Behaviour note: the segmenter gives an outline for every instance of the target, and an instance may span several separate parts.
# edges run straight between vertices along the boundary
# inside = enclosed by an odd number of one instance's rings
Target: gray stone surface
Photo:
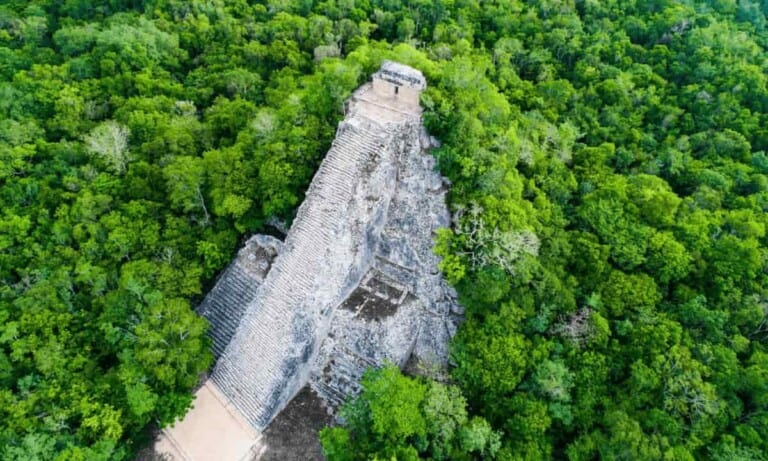
[[[384,61],[379,71],[374,74],[373,79],[378,79],[387,81],[398,86],[407,86],[412,87],[420,91],[426,89],[426,80],[420,71],[408,66],[392,61]]]
[[[309,386],[305,386],[278,415],[270,424],[259,441],[261,446],[259,461],[325,461],[317,433],[323,428],[333,422],[333,418],[329,413],[326,405]]]
[[[434,231],[450,224],[445,199],[446,187],[426,149],[436,144],[421,125],[418,93],[427,85],[420,71],[387,61],[371,82],[357,90],[346,106],[347,117],[340,123],[335,141],[315,176],[283,245],[267,236],[254,236],[226,271],[198,310],[211,321],[214,346],[218,361],[212,373],[213,382],[254,428],[262,431],[306,383],[332,410],[359,390],[359,380],[366,367],[390,361],[402,366],[422,363],[421,369],[439,369],[447,364],[447,343],[459,323],[461,310],[452,291],[439,276],[438,259],[432,251]]]
[[[208,319],[211,325],[211,334],[213,341],[213,351],[216,358],[220,357],[229,343],[247,307],[253,300],[257,290],[264,280],[271,267],[273,261],[281,250],[283,245],[281,241],[273,237],[265,235],[255,235],[248,240],[235,259],[220,276],[215,286],[206,296],[201,304],[197,307],[197,312]]]

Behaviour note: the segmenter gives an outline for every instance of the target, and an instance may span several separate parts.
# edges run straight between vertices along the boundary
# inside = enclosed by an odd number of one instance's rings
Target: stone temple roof
[[[411,67],[392,61],[384,61],[379,71],[373,75],[373,79],[382,79],[401,86],[407,86],[421,90],[426,89],[426,80],[421,72]]]

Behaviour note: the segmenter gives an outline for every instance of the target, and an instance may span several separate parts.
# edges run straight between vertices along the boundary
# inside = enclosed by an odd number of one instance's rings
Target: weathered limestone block
[[[221,392],[255,429],[262,430],[307,382],[332,409],[359,390],[359,380],[366,367],[390,361],[402,366],[412,360],[434,369],[447,366],[447,344],[461,317],[455,294],[440,277],[437,258],[432,251],[434,231],[450,224],[445,198],[446,187],[426,149],[438,143],[425,132],[420,120],[419,94],[427,85],[420,71],[387,61],[371,82],[357,90],[346,106],[347,116],[338,129],[336,139],[315,176],[282,247],[275,239],[255,235],[226,271],[198,310],[210,320],[217,362],[211,378]]]

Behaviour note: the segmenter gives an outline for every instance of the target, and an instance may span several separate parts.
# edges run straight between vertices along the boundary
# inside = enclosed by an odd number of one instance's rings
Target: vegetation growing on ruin
[[[390,369],[369,375],[364,394],[347,409],[347,426],[323,432],[323,443],[332,459],[365,459],[375,456],[522,459],[757,460],[768,456],[768,312],[766,232],[768,201],[768,114],[766,5],[751,1],[413,1],[79,0],[9,0],[0,5],[0,459],[128,459],[141,444],[148,424],[167,424],[186,410],[197,375],[210,365],[204,322],[190,310],[217,272],[229,261],[243,235],[261,230],[272,215],[289,219],[332,137],[345,97],[388,57],[421,68],[431,85],[422,98],[427,126],[444,144],[434,152],[450,181],[455,228],[438,236],[445,274],[457,288],[468,315],[454,342],[452,383],[445,385],[402,377]],[[484,445],[467,445],[468,430]]]

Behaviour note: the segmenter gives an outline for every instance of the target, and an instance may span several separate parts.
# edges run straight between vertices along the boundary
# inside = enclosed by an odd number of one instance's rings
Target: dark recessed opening
[[[399,91],[399,87],[397,86],[395,86],[394,91],[395,94],[397,95]]]

